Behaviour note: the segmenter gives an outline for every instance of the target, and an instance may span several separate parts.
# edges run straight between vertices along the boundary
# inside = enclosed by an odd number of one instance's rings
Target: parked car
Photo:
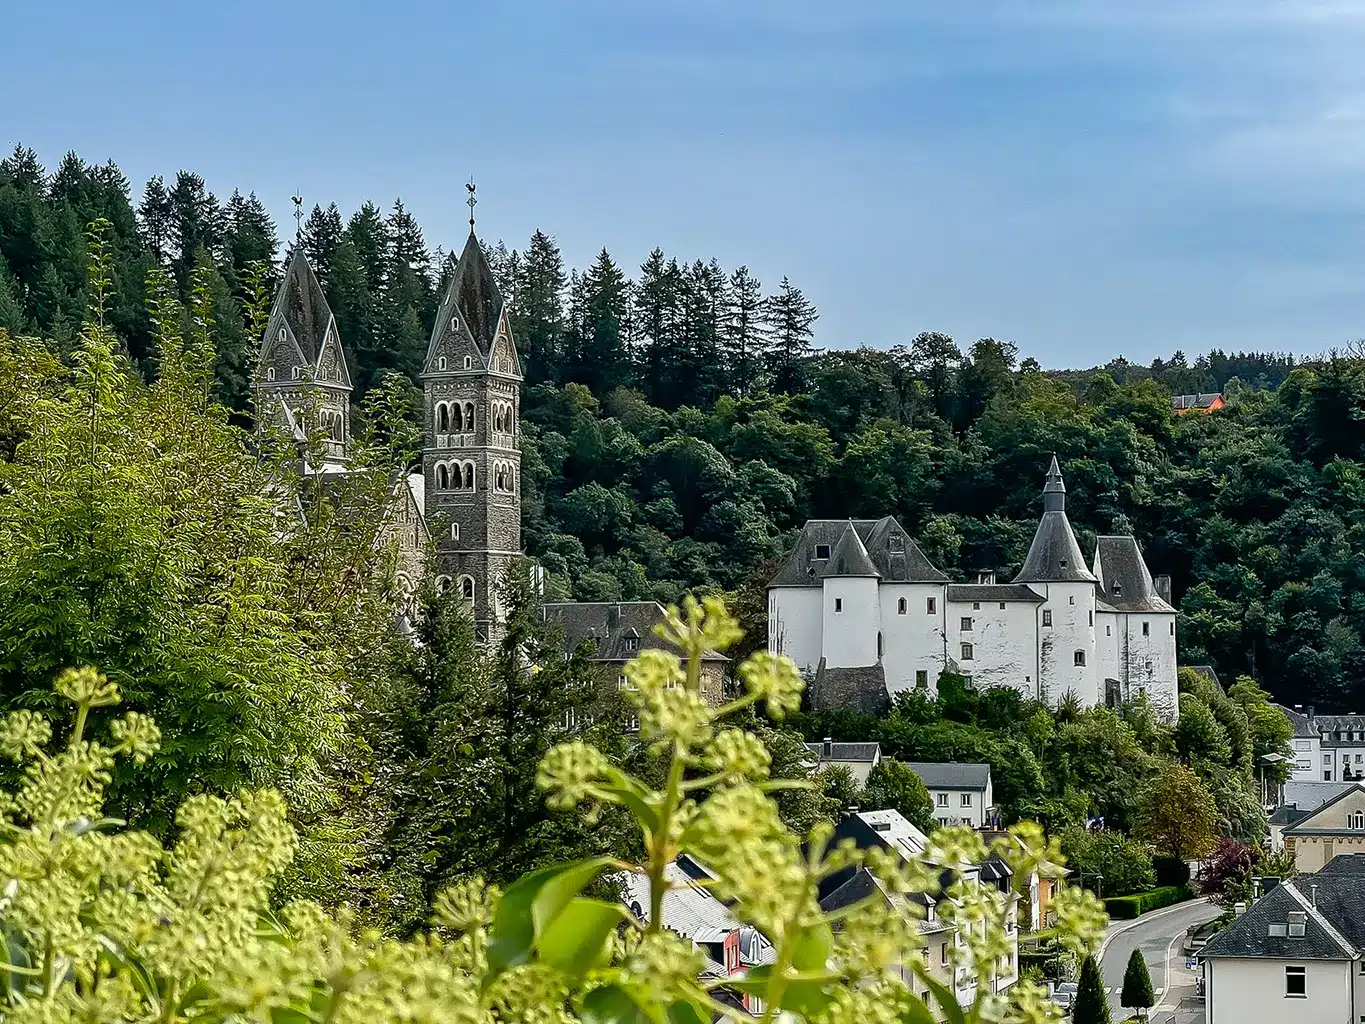
[[[1056,1004],[1063,1009],[1064,1013],[1069,1016],[1070,1012],[1078,991],[1078,982],[1069,981],[1057,983],[1053,990],[1051,997]]]

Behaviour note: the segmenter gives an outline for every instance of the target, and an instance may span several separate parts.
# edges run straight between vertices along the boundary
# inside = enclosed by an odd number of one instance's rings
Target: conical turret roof
[[[850,520],[821,574],[822,577],[879,577],[880,575],[859,535]]]
[[[1065,487],[1060,467],[1054,454],[1047,473],[1043,490],[1044,511],[1023,566],[1013,582],[1020,583],[1096,582],[1095,576],[1089,571],[1065,512]]]

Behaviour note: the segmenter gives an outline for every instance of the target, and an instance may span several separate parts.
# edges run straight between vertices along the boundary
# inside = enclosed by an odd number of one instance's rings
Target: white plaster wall
[[[1358,1019],[1360,1004],[1352,1005],[1352,963],[1343,961],[1289,961],[1265,958],[1247,959],[1217,958],[1207,961],[1209,980],[1205,1006],[1209,1024],[1281,1024],[1291,1021],[1295,1024],[1335,1024]],[[1285,966],[1292,965],[1306,967],[1306,997],[1285,997]]]
[[[880,628],[879,581],[874,577],[827,577],[823,582],[823,653],[827,667],[863,667],[877,664],[877,639]]]
[[[888,692],[893,695],[902,690],[915,688],[917,671],[925,672],[929,692],[936,692],[937,679],[944,667],[944,643],[943,626],[946,614],[945,601],[946,588],[940,584],[882,583],[879,588],[880,613],[884,647],[883,660]],[[934,612],[928,612],[928,602],[932,598],[934,602]],[[905,603],[905,614],[900,614],[899,609],[902,599]]]
[[[1121,679],[1120,656],[1120,643],[1122,628],[1122,616],[1097,610],[1095,618],[1096,650],[1097,664],[1096,668],[1097,696],[1103,701],[1105,680],[1110,678]]]
[[[977,829],[986,823],[985,808],[991,806],[991,796],[988,788],[985,794],[975,791],[930,789],[928,791],[934,803],[933,816],[936,821],[945,818],[951,823],[966,822]],[[962,796],[970,797],[971,806],[962,806]],[[947,806],[940,806],[939,801],[945,797],[947,801]]]
[[[817,668],[821,654],[823,620],[822,593],[819,587],[776,587],[769,590],[769,652],[790,656],[803,671],[812,672]]]
[[[1176,616],[1171,613],[1121,613],[1118,617],[1119,651],[1119,678],[1123,685],[1124,700],[1145,692],[1156,709],[1165,716],[1173,719],[1178,711],[1176,647],[1176,638],[1172,632]],[[1145,637],[1142,632],[1144,622],[1149,628]]]
[[[1082,707],[1094,706],[1102,696],[1098,693],[1094,616],[1095,588],[1090,582],[1031,584],[1032,589],[1046,597],[1041,611],[1052,611],[1052,627],[1040,626],[1040,648],[1042,695],[1049,704],[1056,706],[1068,692],[1075,692]],[[1074,665],[1074,654],[1078,649],[1085,655],[1085,665]]]
[[[979,610],[973,606],[976,602],[955,602],[949,604],[946,626],[949,639],[948,656],[956,661],[961,672],[972,677],[973,686],[978,689],[994,686],[1011,686],[1030,698],[1037,695],[1038,666],[1036,605],[1023,602],[1004,602],[1004,608],[1000,609],[1001,602],[981,601]],[[961,646],[964,642],[973,644],[973,659],[967,662],[961,658]],[[972,618],[972,629],[968,631],[961,628],[963,618]]]
[[[1294,763],[1291,768],[1290,778],[1294,781],[1316,781],[1323,780],[1324,761],[1319,737],[1295,737],[1290,741],[1293,749]]]

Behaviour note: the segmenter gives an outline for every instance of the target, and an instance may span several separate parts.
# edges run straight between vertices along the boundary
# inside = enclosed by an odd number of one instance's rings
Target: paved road
[[[1151,1024],[1200,1024],[1204,1019],[1202,1006],[1195,997],[1195,971],[1186,970],[1183,943],[1185,932],[1190,926],[1218,917],[1222,910],[1204,901],[1197,901],[1141,918],[1130,928],[1114,932],[1104,952],[1102,970],[1113,1018],[1121,1021],[1127,1014],[1118,1003],[1127,963],[1133,949],[1141,949],[1148,966],[1157,1003],[1150,1015]]]

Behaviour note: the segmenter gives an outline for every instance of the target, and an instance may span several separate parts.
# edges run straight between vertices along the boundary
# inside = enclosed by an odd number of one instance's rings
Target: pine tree
[[[168,192],[161,176],[155,176],[148,181],[138,211],[138,216],[143,239],[158,263],[166,264],[171,243],[172,219],[172,210]]]
[[[751,274],[746,266],[740,266],[730,276],[722,322],[722,351],[730,391],[741,396],[761,387],[767,354],[761,282]]]
[[[676,260],[667,260],[662,250],[655,248],[641,267],[641,273],[635,289],[635,321],[638,334],[644,391],[648,402],[673,409],[671,387],[668,379],[680,302],[680,273]]]
[[[267,210],[254,192],[244,197],[235,189],[226,207],[226,234],[225,243],[227,264],[224,268],[225,274],[234,290],[240,292],[245,283],[250,265],[259,262],[272,264],[279,245],[275,225]],[[275,282],[273,277],[266,282],[273,288]]]
[[[1082,965],[1076,997],[1073,1006],[1072,1024],[1111,1024],[1111,1019],[1100,971],[1093,956],[1087,955]]]
[[[766,300],[764,309],[766,329],[771,340],[769,359],[775,390],[787,393],[795,393],[801,390],[803,382],[803,363],[813,350],[810,341],[813,335],[812,326],[819,316],[814,307],[784,275],[777,293]]]
[[[715,259],[705,264],[698,260],[681,271],[681,301],[679,331],[671,349],[672,363],[670,374],[675,390],[673,397],[676,404],[706,408],[714,401],[720,381],[720,339],[725,298],[726,276]]]
[[[569,378],[586,384],[596,395],[604,397],[618,387],[628,386],[632,381],[630,358],[626,342],[630,309],[630,283],[604,247],[592,266],[581,276],[582,307],[577,326],[579,334]]]
[[[399,199],[384,223],[385,231],[387,264],[382,295],[380,324],[392,361],[391,366],[415,380],[422,370],[428,342],[427,331],[435,315],[430,257],[420,228]]]
[[[196,173],[181,170],[177,175],[175,184],[168,194],[170,213],[170,265],[183,296],[188,294],[189,277],[197,262],[201,250],[216,264],[221,253],[223,228],[222,212],[218,201],[207,189],[203,178]]]
[[[2,254],[0,254],[0,328],[8,331],[12,334],[18,334],[27,330],[27,318],[18,294],[18,285],[9,271]]]
[[[545,381],[563,382],[564,293],[567,281],[561,253],[553,238],[536,229],[522,258],[515,296],[515,318],[513,326],[523,360],[528,385]]]
[[[302,226],[302,240],[305,253],[315,273],[325,288],[330,283],[336,251],[342,240],[343,222],[336,204],[332,202],[325,211],[316,204]]]
[[[1126,969],[1120,998],[1120,1002],[1123,1007],[1142,1010],[1145,1019],[1147,1010],[1154,1005],[1155,997],[1146,961],[1140,950],[1135,948],[1131,953]]]

